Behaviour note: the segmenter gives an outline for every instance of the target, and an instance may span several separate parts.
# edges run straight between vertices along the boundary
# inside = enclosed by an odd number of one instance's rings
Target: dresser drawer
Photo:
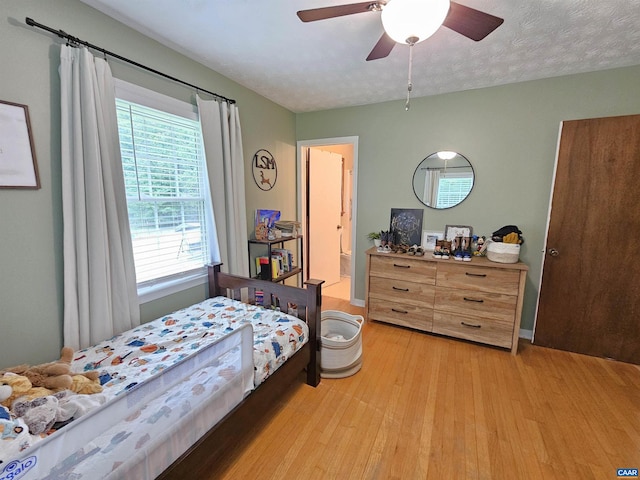
[[[394,301],[427,308],[433,308],[435,293],[435,286],[426,284],[379,277],[370,277],[369,294],[370,298],[375,298],[382,300]]]
[[[437,285],[446,287],[457,288],[510,295],[517,295],[519,290],[519,284],[520,272],[517,270],[506,270],[497,268],[485,267],[463,266],[459,263],[454,265],[439,264],[437,272]]]
[[[508,322],[503,321],[438,312],[436,311],[433,318],[433,333],[445,335],[506,348],[511,348],[513,339],[513,330],[514,326],[512,321]]]
[[[505,321],[513,323],[514,319],[517,302],[516,296],[482,292],[471,290],[464,290],[437,286],[434,304],[434,309],[441,311],[470,316],[481,316],[486,318]]]
[[[374,298],[369,298],[368,320],[376,320],[430,332],[432,328],[433,310],[426,308],[408,304],[388,301]]]
[[[371,256],[370,271],[370,277],[381,277],[435,285],[436,271],[436,266],[435,262],[406,258],[378,256]]]
[[[527,266],[520,262],[513,264],[494,263],[483,257],[474,257],[471,262],[450,261],[396,254],[381,254],[373,247],[367,251],[366,314],[368,319],[384,322],[510,349],[512,354],[516,354],[517,350]]]

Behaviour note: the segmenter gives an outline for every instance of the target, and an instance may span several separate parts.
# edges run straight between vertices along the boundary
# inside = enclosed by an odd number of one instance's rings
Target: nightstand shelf
[[[274,282],[280,282],[286,279],[302,273],[303,266],[302,249],[302,236],[284,237],[272,240],[261,240],[249,239],[248,246],[250,276],[270,280]],[[273,271],[274,265],[271,259],[274,258],[274,252],[287,249],[285,244],[295,241],[297,251],[293,252],[289,260],[288,265],[288,269],[274,276]],[[264,253],[266,250],[266,255],[262,255],[270,260],[258,269],[256,263],[256,257],[261,257],[260,252]],[[261,269],[265,271],[261,277]],[[297,264],[293,261],[298,258]]]

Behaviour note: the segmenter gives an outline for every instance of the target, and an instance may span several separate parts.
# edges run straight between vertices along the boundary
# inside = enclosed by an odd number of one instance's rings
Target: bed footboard
[[[301,374],[306,367],[306,383],[314,387],[320,383],[320,344],[319,340],[321,329],[321,285],[325,282],[320,280],[310,280],[305,282],[306,288],[292,287],[268,281],[221,273],[219,263],[208,267],[210,297],[221,295],[248,303],[256,304],[257,298],[262,298],[262,305],[268,307],[278,307],[283,311],[293,313],[309,325],[309,341],[240,403],[220,422],[198,441],[178,460],[157,478],[164,479],[203,478],[222,458],[232,454],[233,450],[247,439],[256,425],[256,412],[264,412],[275,405],[282,397],[282,393],[301,378]]]

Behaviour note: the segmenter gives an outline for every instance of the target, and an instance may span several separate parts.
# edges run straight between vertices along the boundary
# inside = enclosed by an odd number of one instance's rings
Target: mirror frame
[[[412,179],[412,186],[414,194],[419,202],[423,205],[429,208],[436,210],[444,210],[448,209],[453,208],[459,205],[467,199],[473,190],[476,181],[475,172],[473,166],[467,157],[457,152],[454,152],[457,156],[462,158],[468,165],[471,170],[473,175],[471,188],[467,194],[464,198],[454,205],[448,207],[444,207],[438,208],[438,207],[429,205],[422,201],[421,197],[416,190],[416,176],[425,162],[435,156],[437,156],[438,152],[433,152],[421,160],[414,172]]]

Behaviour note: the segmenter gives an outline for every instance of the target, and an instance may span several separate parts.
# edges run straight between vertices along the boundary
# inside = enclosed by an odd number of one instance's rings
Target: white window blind
[[[437,208],[448,208],[456,205],[466,198],[473,185],[473,179],[472,174],[466,173],[462,173],[458,174],[449,172],[441,174],[439,182],[437,202]]]
[[[121,151],[137,281],[139,286],[202,269],[210,260],[208,236],[211,229],[206,223],[209,198],[200,126],[198,121],[193,120],[118,98],[116,102]]]

